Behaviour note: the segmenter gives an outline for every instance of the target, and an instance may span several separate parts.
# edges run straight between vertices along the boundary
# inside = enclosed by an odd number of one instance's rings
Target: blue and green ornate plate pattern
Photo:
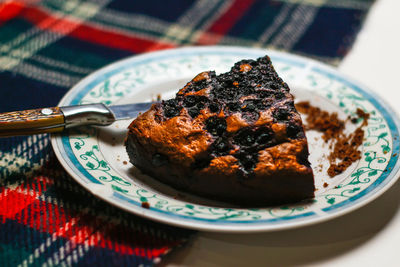
[[[370,114],[368,125],[364,127],[365,137],[361,148],[363,157],[342,174],[332,178],[327,175],[329,144],[324,144],[318,132],[307,131],[310,153],[310,159],[315,174],[316,196],[314,200],[290,205],[252,209],[237,208],[191,196],[168,187],[143,174],[130,164],[123,143],[130,121],[119,121],[108,127],[100,128],[90,127],[75,129],[52,137],[52,144],[59,160],[72,177],[93,194],[125,210],[150,219],[178,226],[207,231],[238,232],[266,231],[296,227],[324,221],[347,213],[370,202],[384,192],[395,182],[399,168],[399,121],[392,109],[377,96],[363,86],[328,66],[306,58],[274,51],[248,48],[217,47],[190,47],[145,54],[119,61],[104,68],[87,77],[68,92],[59,104],[60,106],[99,102],[114,104],[149,101],[160,96],[165,99],[173,96],[184,84],[201,71],[214,70],[218,73],[226,71],[238,60],[269,55],[278,73],[289,85],[297,100],[309,100],[312,104],[337,113],[344,119],[355,114],[357,107]],[[360,123],[355,125],[351,123],[345,128],[351,133]],[[142,207],[143,202],[147,202],[151,208]]]

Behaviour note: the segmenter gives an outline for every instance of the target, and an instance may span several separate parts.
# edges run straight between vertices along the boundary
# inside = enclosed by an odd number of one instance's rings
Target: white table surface
[[[201,232],[186,246],[172,253],[165,261],[165,266],[299,266],[400,266],[400,179],[395,185],[380,197],[369,204],[351,213],[324,223],[292,230],[253,234],[222,234]],[[340,71],[361,82],[382,96],[400,115],[400,84],[398,80],[400,76],[400,0],[378,0],[373,6],[351,52],[346,57],[339,67]]]

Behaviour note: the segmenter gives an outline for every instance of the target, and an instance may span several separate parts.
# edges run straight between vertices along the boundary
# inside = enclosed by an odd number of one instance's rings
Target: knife
[[[106,126],[111,124],[117,120],[130,119],[137,117],[140,113],[149,109],[154,102],[149,102],[145,103],[135,103],[131,104],[107,106],[101,103],[71,106],[46,108],[0,113],[0,137],[7,137],[19,135],[27,135],[43,133],[49,133],[60,132],[67,128],[85,125],[91,125]]]

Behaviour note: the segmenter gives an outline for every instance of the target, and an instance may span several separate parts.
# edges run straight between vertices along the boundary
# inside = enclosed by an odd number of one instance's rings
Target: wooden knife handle
[[[6,137],[18,135],[26,135],[42,133],[46,133],[59,132],[67,128],[85,125],[97,125],[106,126],[111,124],[115,121],[115,117],[111,111],[104,104],[98,103],[91,104],[71,106],[46,108],[21,111],[17,111],[4,113],[0,113],[0,137]]]
[[[19,135],[28,135],[32,134],[41,133],[58,132],[64,130],[65,120],[63,113],[59,107],[53,107],[51,108],[47,108],[19,111],[0,113],[0,137],[12,136]]]

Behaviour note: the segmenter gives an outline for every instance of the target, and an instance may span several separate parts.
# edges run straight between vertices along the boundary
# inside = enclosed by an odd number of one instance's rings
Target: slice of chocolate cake
[[[131,163],[147,174],[178,189],[219,200],[247,206],[258,206],[294,202],[314,197],[314,180],[308,157],[309,153],[300,115],[295,109],[293,98],[286,83],[278,76],[272,65],[269,57],[265,56],[256,60],[243,60],[235,64],[229,72],[217,75],[212,71],[200,73],[176,94],[175,98],[155,104],[148,111],[141,115],[130,124],[126,144]]]

